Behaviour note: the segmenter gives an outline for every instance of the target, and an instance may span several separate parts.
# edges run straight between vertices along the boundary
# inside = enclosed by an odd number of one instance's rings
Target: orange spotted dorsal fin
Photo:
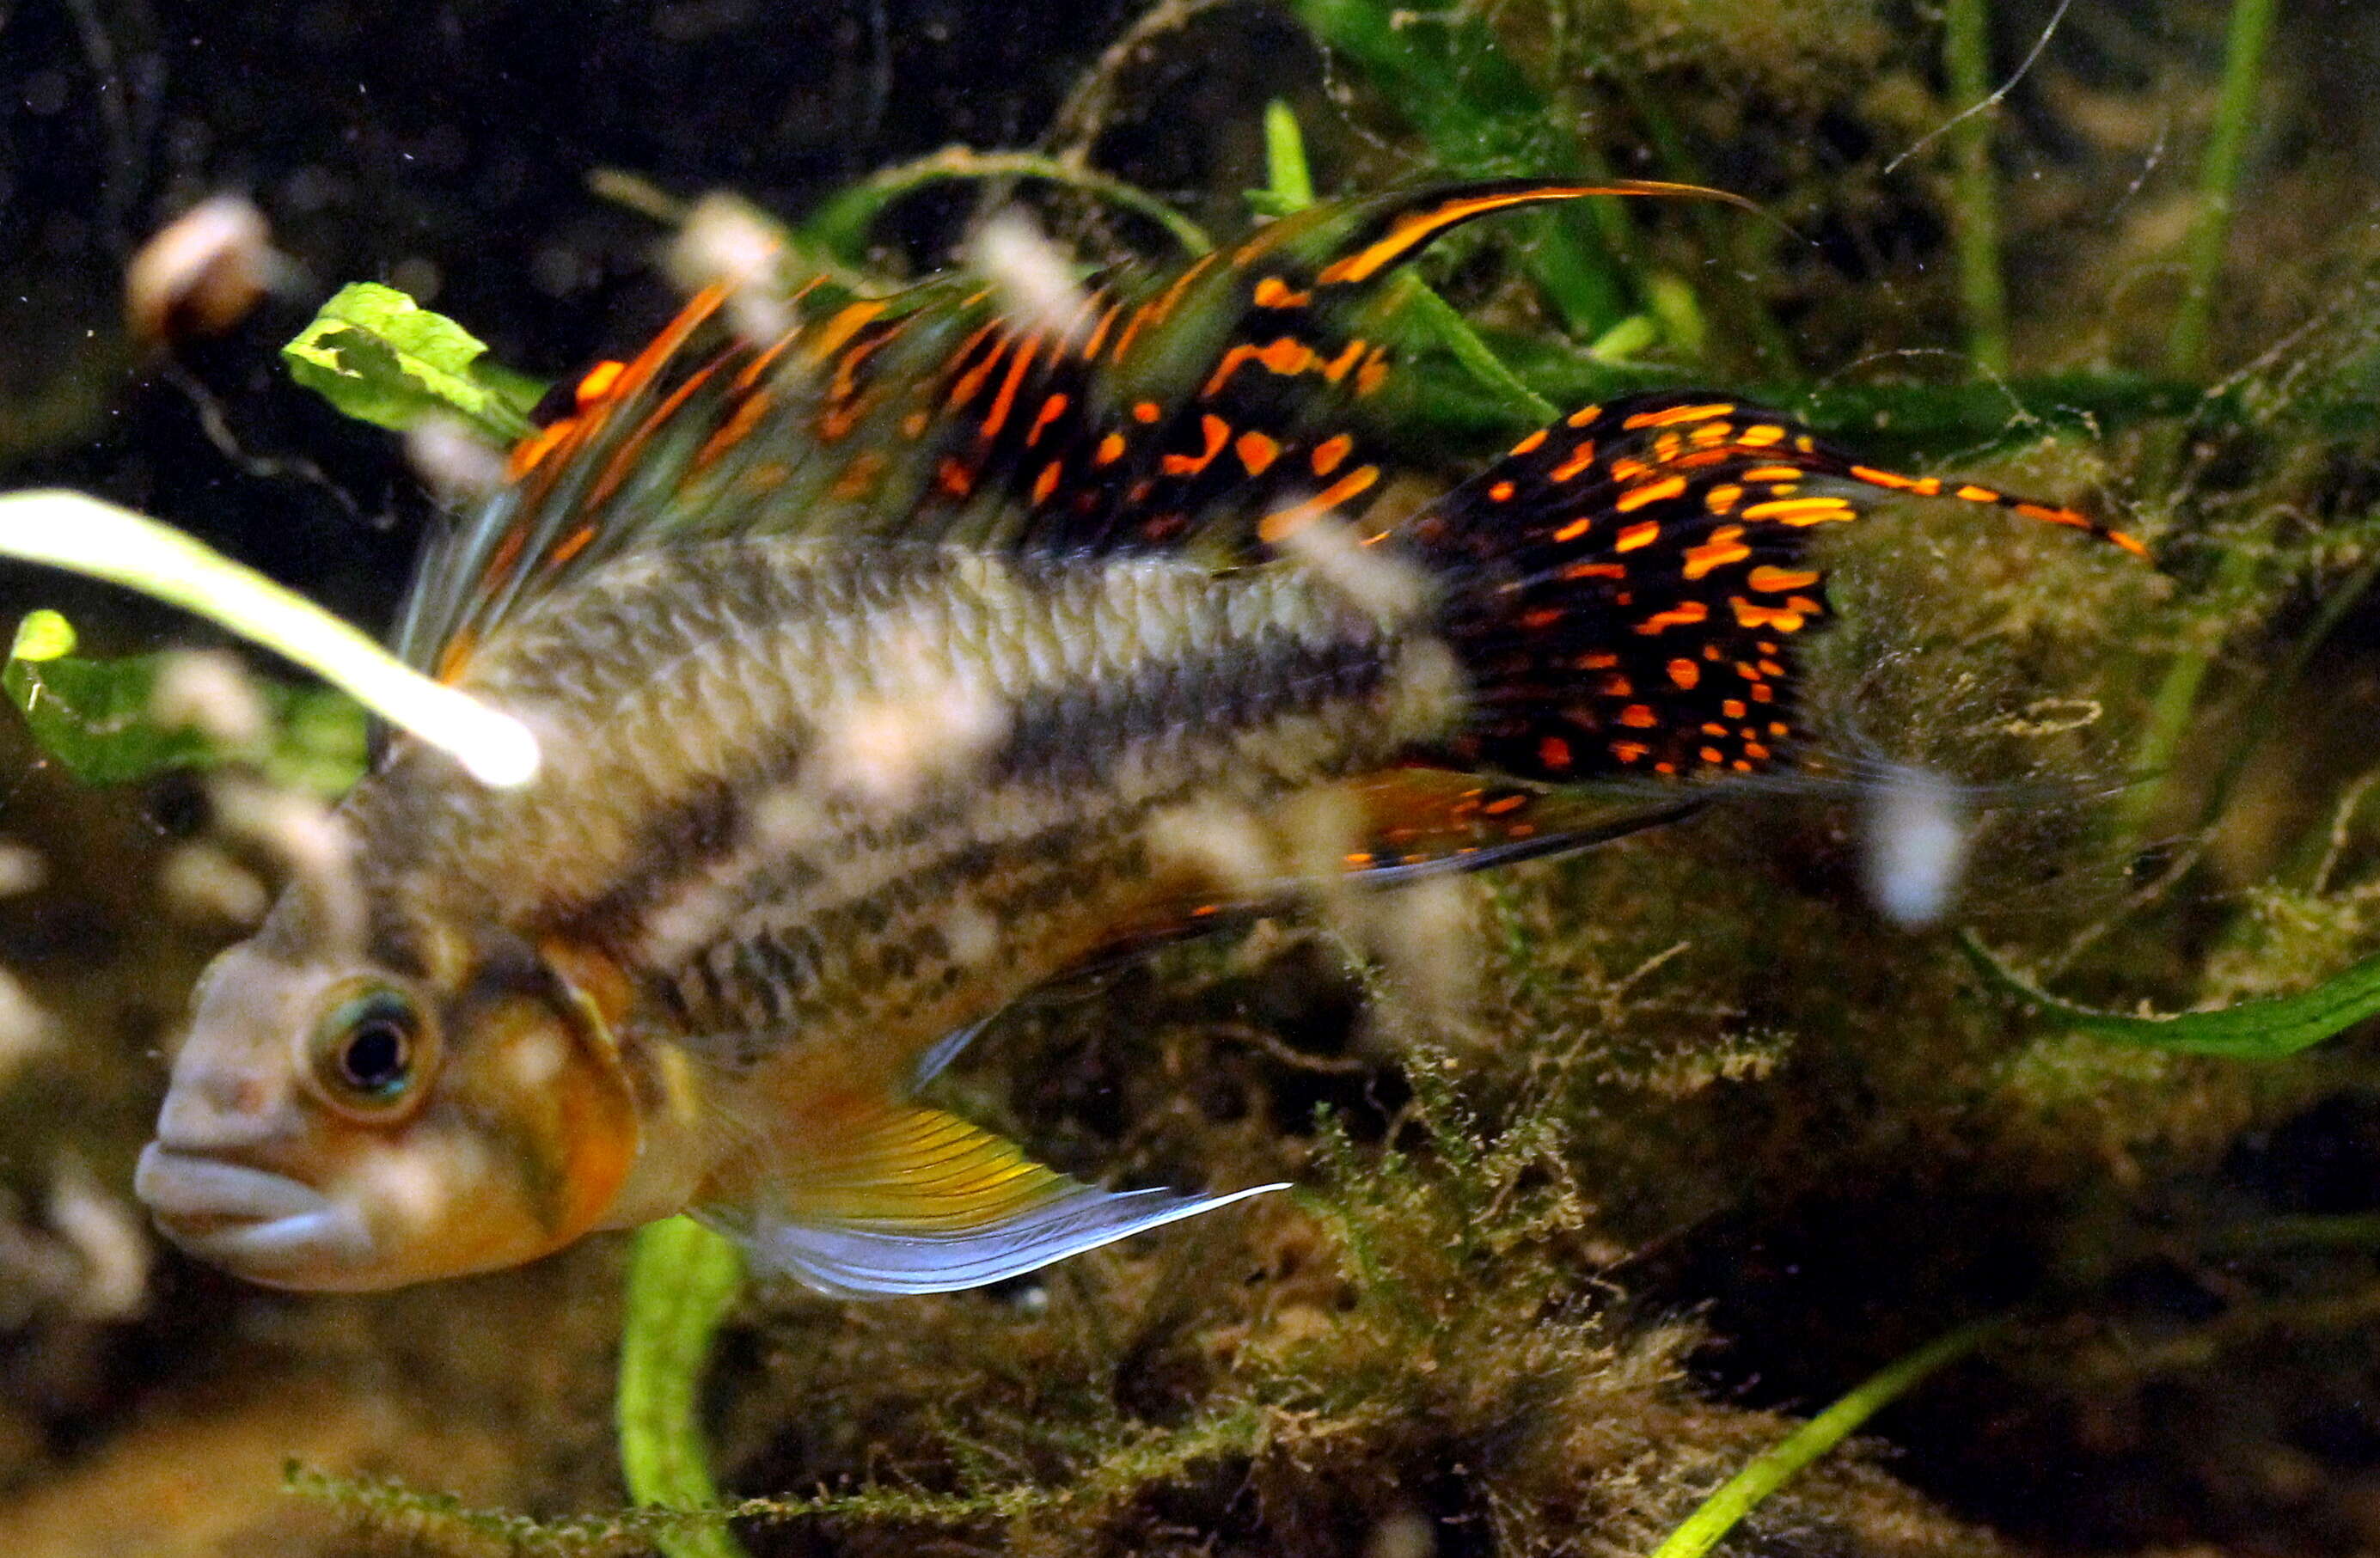
[[[641,352],[578,379],[561,416],[515,450],[506,488],[431,549],[407,605],[398,644],[410,661],[451,681],[508,617],[613,556],[686,536],[769,534],[979,545],[1074,554],[1193,548],[1220,564],[1254,560],[1316,514],[1359,515],[1386,483],[1373,401],[1397,370],[1398,347],[1377,316],[1380,284],[1433,241],[1462,223],[1513,209],[1614,195],[1729,197],[1678,185],[1517,180],[1412,191],[1313,207],[1174,269],[1095,278],[1062,307],[1027,309],[986,278],[953,273],[889,297],[868,298],[812,282],[783,299],[789,330],[777,339],[701,346],[725,296],[707,289]]]

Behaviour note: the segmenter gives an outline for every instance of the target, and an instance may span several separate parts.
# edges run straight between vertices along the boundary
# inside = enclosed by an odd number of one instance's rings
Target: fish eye
[[[428,1029],[418,1003],[407,992],[376,982],[359,986],[334,1004],[310,1036],[310,1073],[325,1100],[343,1111],[377,1118],[392,1117],[418,1096],[428,1049]]]

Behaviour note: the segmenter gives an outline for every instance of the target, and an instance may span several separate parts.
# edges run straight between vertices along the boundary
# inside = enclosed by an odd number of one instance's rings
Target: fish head
[[[368,1290],[519,1264],[563,1247],[600,1222],[638,1154],[638,1099],[597,1003],[526,948],[470,960],[463,977],[444,982],[361,961],[293,958],[260,939],[223,953],[200,984],[189,1036],[176,1055],[155,1139],[142,1153],[135,1188],[166,1236],[196,1256],[254,1282],[288,1288]]]

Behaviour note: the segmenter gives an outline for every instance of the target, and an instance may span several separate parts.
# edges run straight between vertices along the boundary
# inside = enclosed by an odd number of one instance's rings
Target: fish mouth
[[[288,1176],[211,1156],[174,1150],[155,1141],[143,1149],[133,1187],[166,1237],[189,1253],[255,1281],[312,1286],[367,1260],[371,1250],[370,1233],[354,1209]]]

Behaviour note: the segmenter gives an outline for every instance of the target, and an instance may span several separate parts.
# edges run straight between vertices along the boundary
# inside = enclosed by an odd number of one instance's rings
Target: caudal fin
[[[1861,516],[1860,499],[1883,491],[1953,499],[2081,529],[2144,557],[2142,543],[2085,514],[1973,485],[1900,476],[1860,464],[1786,417],[1710,393],[1663,392],[1587,407],[1523,440],[1502,461],[1418,513],[1399,536],[1447,580],[1442,629],[1471,677],[1477,710],[1448,755],[1457,766],[1561,783],[1630,775],[1756,774],[1773,767],[1797,741],[1795,640],[1828,615],[1823,572],[1810,558],[1812,538],[1825,527]]]

